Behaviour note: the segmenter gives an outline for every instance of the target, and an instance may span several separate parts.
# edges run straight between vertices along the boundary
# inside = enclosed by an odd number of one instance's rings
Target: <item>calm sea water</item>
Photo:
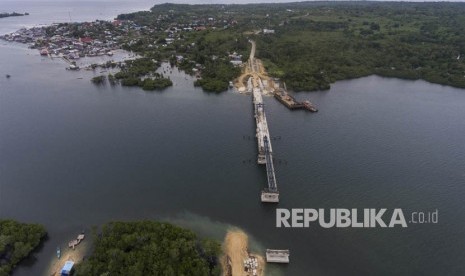
[[[255,129],[250,96],[240,95],[231,91],[219,95],[205,93],[193,87],[191,81],[174,69],[172,78],[176,85],[162,92],[147,93],[137,89],[92,85],[89,80],[93,72],[68,72],[63,62],[42,57],[25,46],[0,42],[0,217],[44,224],[49,232],[49,239],[38,252],[15,271],[14,275],[42,275],[55,257],[56,245],[63,246],[81,230],[113,220],[160,219],[169,220],[194,229],[201,234],[220,238],[229,225],[241,227],[252,236],[255,248],[290,248],[291,264],[284,266],[270,266],[270,274],[293,275],[464,275],[465,209],[462,203],[465,195],[465,90],[416,81],[380,78],[375,76],[335,83],[330,91],[296,94],[299,99],[311,98],[320,109],[320,113],[291,112],[271,98],[265,99],[270,133],[283,139],[272,142],[276,158],[282,162],[276,166],[282,208],[401,208],[406,212],[439,210],[439,223],[391,229],[323,229],[319,227],[304,229],[275,229],[275,206],[259,203],[259,192],[265,184],[265,170],[254,163],[257,143],[252,139]],[[20,24],[2,20],[1,30],[14,29]],[[46,14],[30,25],[53,21]],[[98,17],[100,13],[88,13],[89,18]],[[114,10],[103,10],[109,16]],[[83,4],[83,9],[92,9]]]
[[[48,0],[43,1],[39,0],[0,0],[0,12],[8,12],[31,13],[27,16],[2,18],[0,24],[0,34],[12,32],[24,27],[31,27],[39,25],[49,25],[53,23],[64,22],[72,22],[91,21],[99,19],[104,20],[110,20],[114,18],[119,14],[143,10],[147,10],[159,1],[143,0],[134,1],[110,0],[86,0],[82,1],[58,0]]]

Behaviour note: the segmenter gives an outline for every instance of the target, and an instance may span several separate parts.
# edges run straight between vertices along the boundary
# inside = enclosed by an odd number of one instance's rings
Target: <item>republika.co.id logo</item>
[[[304,208],[288,209],[278,208],[276,211],[276,227],[293,228],[307,228],[314,224],[318,225],[323,228],[344,228],[348,227],[359,228],[381,228],[408,227],[408,224],[419,224],[438,223],[438,210],[423,212],[411,212],[408,222],[402,209],[398,208],[391,210],[384,208],[379,209],[369,208],[360,210],[356,209],[332,208],[328,210],[322,209],[302,209]]]

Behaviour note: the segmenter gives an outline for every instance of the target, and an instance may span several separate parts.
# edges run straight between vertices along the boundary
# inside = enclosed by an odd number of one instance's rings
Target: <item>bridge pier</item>
[[[261,193],[261,202],[268,203],[278,203],[279,201],[279,192],[270,192],[265,189]]]

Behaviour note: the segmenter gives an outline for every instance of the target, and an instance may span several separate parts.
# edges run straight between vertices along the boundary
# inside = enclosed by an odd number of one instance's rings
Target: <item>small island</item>
[[[30,14],[26,12],[25,14],[15,12],[9,13],[2,12],[4,13],[0,13],[0,18],[12,17],[17,16],[26,16]]]
[[[163,74],[154,71],[159,68],[160,64],[149,59],[143,58],[134,60],[128,60],[122,63],[120,67],[122,70],[114,75],[110,73],[108,77],[104,75],[100,75],[92,78],[91,82],[97,85],[105,85],[108,78],[108,82],[112,85],[119,83],[124,86],[137,86],[147,91],[160,90],[173,85],[172,81],[168,78],[165,78]]]
[[[36,224],[29,224],[21,223],[11,220],[0,220],[0,275],[10,275],[12,271],[19,262],[29,256],[33,250],[39,246],[46,236],[46,231],[43,226]]]

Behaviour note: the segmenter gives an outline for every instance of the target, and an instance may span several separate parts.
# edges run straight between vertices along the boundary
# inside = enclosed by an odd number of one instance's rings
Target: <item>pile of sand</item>
[[[244,269],[244,260],[249,259],[248,242],[248,237],[242,230],[235,229],[227,232],[223,245],[223,249],[224,255],[221,262],[223,269],[223,276],[247,276],[252,274],[247,273]],[[257,272],[257,276],[263,276],[264,272],[265,264],[263,256],[256,254],[250,253],[250,256],[253,256],[257,258],[259,264]],[[231,273],[232,274],[228,275],[228,258],[229,256],[231,267]]]

